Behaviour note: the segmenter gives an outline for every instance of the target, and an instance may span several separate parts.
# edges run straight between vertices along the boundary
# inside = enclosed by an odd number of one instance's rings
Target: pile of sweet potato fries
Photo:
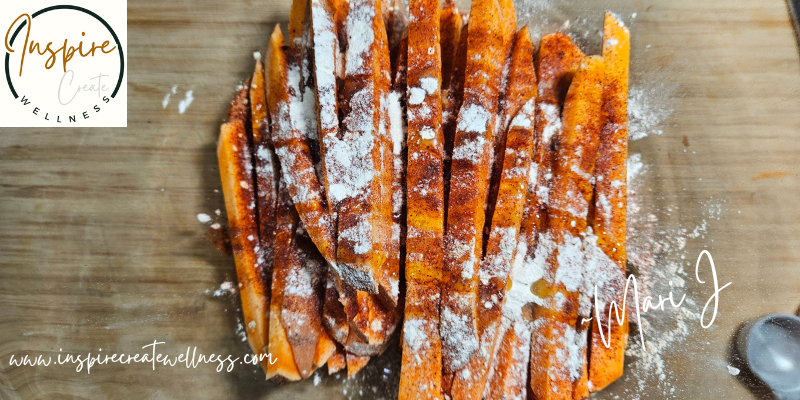
[[[621,299],[625,275],[627,120],[629,32],[615,14],[606,12],[601,56],[585,55],[563,32],[545,35],[536,49],[527,26],[518,31],[513,0],[473,0],[468,16],[459,12],[453,0],[411,0],[408,9],[371,0],[293,0],[286,38],[279,25],[272,33],[265,56],[233,99],[219,137],[218,156],[247,336],[269,379],[301,380],[326,364],[330,374],[345,369],[350,377],[387,348],[399,330],[402,355],[399,399],[582,399],[621,377],[629,325],[610,319]]]

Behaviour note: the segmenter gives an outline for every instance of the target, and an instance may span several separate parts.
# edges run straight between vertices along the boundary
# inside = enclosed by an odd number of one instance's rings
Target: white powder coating
[[[370,49],[375,39],[372,25],[372,21],[375,16],[374,2],[366,0],[355,0],[350,2],[349,11],[347,18],[348,46],[346,51],[345,70],[348,76],[360,73],[370,54]]]
[[[490,113],[481,105],[473,104],[467,104],[459,113],[457,127],[457,131],[472,132],[481,134],[486,132],[487,125],[491,117]]]
[[[420,86],[428,95],[432,95],[436,93],[439,89],[439,81],[434,78],[425,77],[420,79]]]
[[[178,105],[179,113],[180,114],[184,114],[186,110],[192,103],[194,99],[193,92],[193,90],[188,90],[185,94],[185,98],[181,100],[180,101]]]
[[[262,55],[260,51],[255,51],[254,50],[253,55],[254,60],[258,61],[262,59]]]
[[[417,105],[422,104],[425,98],[425,90],[421,88],[413,87],[408,87],[408,105]]]
[[[308,264],[315,263],[315,261],[309,260],[304,260],[304,265],[300,268],[291,268],[288,272],[285,283],[284,291],[285,295],[299,296],[304,297],[309,297],[314,295],[314,291],[312,277],[310,272],[319,268],[308,268]]]
[[[353,248],[354,253],[359,254],[367,254],[372,248],[372,227],[369,221],[369,214],[366,216],[360,216],[359,218],[360,222],[354,226],[350,227],[346,229],[340,230],[339,235],[340,240],[347,240],[354,243]]]
[[[535,117],[536,98],[532,96],[532,98],[528,100],[518,112],[511,122],[511,127],[517,127],[525,129],[531,129],[533,126],[533,121]]]
[[[637,154],[630,154],[627,161],[627,178],[628,182],[630,182],[637,178],[640,174],[646,170],[641,160],[641,154],[635,153]]]
[[[467,363],[472,354],[477,351],[479,346],[475,324],[473,320],[467,316],[467,306],[457,309],[452,309],[446,302],[442,308],[440,324],[440,332],[442,337],[443,359],[450,371],[454,371],[462,369]],[[454,294],[450,294],[457,299],[456,303],[460,305],[464,305],[468,304],[470,300],[462,295]]]
[[[212,295],[215,297],[219,297],[224,295],[227,294],[232,294],[236,292],[236,288],[234,287],[233,283],[229,281],[224,281],[226,282],[221,283],[218,289],[215,290]]]
[[[584,241],[584,270],[582,287],[581,292],[589,297],[593,302],[594,298],[595,287],[597,287],[597,298],[599,302],[606,304],[618,300],[617,297],[622,292],[625,279],[625,275],[623,269],[611,260],[602,249],[598,248],[597,237],[590,230]]]
[[[402,93],[395,91],[391,91],[388,95],[388,109],[390,128],[390,133],[393,146],[393,153],[400,156],[405,145],[405,137],[403,115],[403,108],[401,103]],[[402,166],[395,165],[395,169]]]
[[[431,140],[435,138],[436,136],[435,131],[427,127],[425,127],[420,130],[420,137],[425,140]]]
[[[526,261],[527,248],[528,242],[527,238],[520,235],[517,241],[516,253],[514,257],[509,275],[511,286],[506,294],[506,302],[503,308],[504,321],[521,321],[522,317],[522,310],[524,306],[530,303],[541,304],[541,299],[534,295],[531,291],[531,285],[543,277],[543,270],[536,267],[530,258]]]
[[[598,208],[602,212],[603,216],[606,220],[610,220],[612,216],[613,208],[609,200],[605,194],[601,193],[597,195],[596,204],[596,211]]]
[[[572,236],[567,234],[564,238],[564,243],[558,247],[558,253],[556,257],[558,265],[555,276],[555,283],[563,284],[566,290],[572,292],[576,292],[582,286],[583,278],[583,269],[584,257],[582,249],[582,242],[581,238]]]
[[[410,318],[405,320],[403,330],[403,338],[404,342],[409,349],[414,352],[417,352],[424,347],[427,348],[429,344],[429,333],[431,330],[429,327],[430,322],[419,318]]]
[[[207,214],[203,213],[199,213],[196,217],[199,222],[202,223],[207,223],[211,221],[213,219]]]
[[[497,253],[487,253],[482,262],[479,274],[480,281],[484,284],[488,284],[491,278],[498,278],[505,279],[508,274],[508,269],[512,261],[517,242],[518,227],[494,227],[491,232],[489,242],[497,244]]]
[[[313,31],[314,75],[317,91],[320,128],[329,134],[336,132],[338,127],[338,116],[336,108],[336,57],[338,53],[338,40],[334,32],[333,16],[327,12],[320,0],[312,0],[311,4],[312,26]]]
[[[664,131],[658,127],[673,113],[672,98],[677,85],[664,83],[663,78],[649,74],[647,86],[638,86],[634,81],[629,89],[628,114],[629,121],[628,130],[629,140],[634,141],[642,139],[651,135],[661,135]]]
[[[375,175],[375,167],[371,155],[374,144],[372,113],[361,111],[370,109],[372,102],[372,96],[369,86],[354,94],[351,100],[353,110],[345,119],[346,134],[343,140],[332,141],[331,146],[327,149],[326,160],[328,167],[329,191],[328,195],[334,203],[366,193]]]
[[[485,148],[486,142],[485,138],[483,136],[479,136],[474,140],[468,140],[460,142],[453,150],[452,159],[455,160],[472,160],[476,162],[479,159]]]
[[[542,133],[542,142],[549,145],[554,137],[561,132],[562,128],[559,109],[555,105],[544,102],[538,104],[538,109],[539,107],[541,117],[544,118],[544,127]]]

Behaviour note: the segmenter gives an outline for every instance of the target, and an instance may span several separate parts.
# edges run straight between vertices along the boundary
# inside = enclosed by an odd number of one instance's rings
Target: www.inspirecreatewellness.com
[[[278,360],[273,358],[271,354],[261,354],[257,356],[252,354],[247,354],[243,357],[237,357],[230,355],[213,354],[207,355],[197,352],[197,347],[187,347],[186,352],[177,356],[173,356],[157,352],[156,347],[166,342],[153,341],[153,343],[143,346],[142,349],[149,349],[149,353],[135,354],[95,354],[89,353],[85,355],[64,353],[60,349],[55,361],[52,356],[38,355],[11,356],[9,364],[13,366],[28,366],[75,365],[75,372],[81,372],[85,369],[87,374],[91,374],[91,369],[97,365],[108,365],[112,364],[127,365],[136,363],[143,364],[150,363],[154,371],[157,364],[169,367],[173,367],[177,365],[183,365],[187,368],[196,368],[202,364],[216,364],[216,372],[231,372],[236,364],[246,364],[257,365],[261,361],[268,359],[270,364],[274,364]]]

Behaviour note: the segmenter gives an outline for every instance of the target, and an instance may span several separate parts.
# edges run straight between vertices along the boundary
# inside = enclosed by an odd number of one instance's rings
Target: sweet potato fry
[[[333,142],[339,139],[339,124],[337,98],[336,68],[340,57],[336,23],[336,6],[332,0],[311,0],[311,15],[312,19],[314,80],[317,103],[316,107],[320,148],[320,156],[322,160],[322,181],[326,199],[331,206],[331,210],[335,210],[329,198],[329,182],[327,178],[327,171],[326,156],[328,148],[333,146]],[[333,223],[336,224],[335,215],[333,215]]]
[[[558,33],[544,36],[541,41],[540,47],[536,60],[538,74],[537,83],[538,88],[536,118],[534,154],[529,174],[536,178],[529,181],[525,208],[515,257],[524,268],[530,268],[534,258],[539,236],[547,226],[547,210],[548,194],[552,172],[552,163],[555,156],[553,146],[561,131],[561,104],[574,74],[580,64],[583,54],[567,35]]]
[[[469,362],[463,370],[469,373],[457,373],[453,381],[451,392],[455,398],[466,398],[479,399],[484,392],[492,359],[498,344],[500,326],[509,273],[509,268],[513,259],[525,200],[526,185],[529,166],[533,148],[535,111],[535,86],[531,86],[528,93],[529,99],[513,120],[510,126],[497,199],[497,204],[485,255],[479,268],[478,301],[478,332],[480,340],[480,349],[471,355]]]
[[[537,361],[531,363],[531,383],[533,394],[539,399],[572,399],[575,383],[580,380],[586,352],[570,351],[587,339],[576,334],[579,290],[582,286],[583,256],[581,233],[586,230],[588,207],[592,197],[591,179],[594,169],[601,122],[602,97],[605,68],[602,57],[590,56],[584,58],[569,87],[562,114],[563,131],[559,139],[558,154],[556,159],[548,206],[548,227],[537,246],[535,258],[540,258],[544,264],[544,277],[535,284],[534,293],[543,300],[543,305],[534,308],[534,327],[531,342],[531,359]]]
[[[503,62],[502,43],[501,11],[496,0],[474,0],[471,7],[464,93],[464,100],[458,116],[452,161],[451,183],[444,248],[445,283],[442,288],[443,298],[440,320],[442,327],[443,386],[446,393],[457,371],[461,371],[479,346],[477,324],[477,311],[478,261],[481,257],[485,211],[484,207],[487,197],[489,168],[495,121],[498,107],[498,95]]]
[[[497,122],[493,154],[494,160],[492,164],[491,182],[486,210],[486,220],[484,234],[486,245],[490,234],[489,229],[492,225],[492,220],[495,209],[502,171],[504,166],[503,161],[505,156],[506,140],[510,120],[530,98],[535,96],[537,91],[535,70],[533,64],[533,58],[534,50],[527,25],[516,34],[515,38],[509,41],[513,43],[509,59],[506,63],[508,68],[504,73],[505,88],[500,98],[499,122]],[[504,16],[509,14],[504,8]]]
[[[442,6],[440,17],[440,33],[441,61],[442,65],[441,72],[442,78],[441,87],[443,91],[448,89],[453,76],[456,60],[456,55],[459,44],[463,24],[463,20],[456,4],[455,0],[444,0]]]
[[[324,260],[308,237],[301,233],[300,222],[285,185],[281,181],[277,214],[276,247],[273,276],[271,312],[275,317],[271,327],[276,327],[275,341],[270,336],[270,351],[286,356],[290,354],[293,358],[293,364],[283,360],[277,362],[276,374],[291,380],[298,377],[306,378],[318,367],[324,364],[335,350],[335,345],[323,328],[321,311],[324,293],[323,280],[325,276],[326,268]]]
[[[508,318],[504,315],[503,328],[499,336],[500,342],[492,360],[492,369],[489,382],[483,398],[487,400],[527,399],[528,385],[528,371],[530,355],[530,316],[524,317],[518,315]],[[528,284],[527,288],[530,293]]]
[[[282,47],[283,39],[278,25],[271,37],[268,50],[266,74],[269,82],[267,98],[271,117],[272,139],[281,167],[281,172],[289,193],[306,230],[322,255],[331,265],[335,265],[335,248],[333,224],[317,175],[314,162],[309,145],[307,133],[314,128],[307,126],[306,116],[310,112],[303,112],[304,105],[300,99],[300,60],[291,60]]]
[[[387,51],[380,4],[379,0],[355,0],[350,3],[347,26],[352,28],[346,57],[344,97],[350,100],[343,106],[344,124],[344,135],[334,148],[329,148],[326,155],[332,162],[327,161],[329,185],[329,195],[338,208],[338,226],[337,271],[340,280],[350,285],[356,290],[377,294],[382,267],[387,258],[386,244],[391,235],[391,225],[385,223],[384,206],[390,204],[391,198],[383,199],[382,182],[382,142],[387,134],[381,115],[379,104],[388,91],[388,82],[384,77],[382,52]],[[372,34],[359,34],[370,29]],[[384,288],[388,293],[392,288]]]
[[[454,62],[452,75],[449,81],[448,87],[443,87],[442,96],[443,102],[442,123],[444,139],[444,165],[443,169],[444,181],[444,188],[445,216],[448,216],[448,211],[450,187],[452,164],[452,156],[454,143],[456,132],[456,124],[458,113],[461,108],[464,97],[464,88],[466,69],[466,62],[468,42],[468,25],[464,25],[460,31],[458,45],[455,54],[452,54]],[[445,218],[445,232],[447,229],[447,218]],[[449,56],[442,52],[443,59]]]
[[[264,268],[265,285],[271,288],[271,283],[274,249],[276,203],[277,195],[277,173],[279,166],[272,146],[269,125],[268,107],[266,101],[266,90],[263,71],[265,66],[257,59],[250,87],[250,98],[253,139],[256,179],[256,202],[258,211],[260,247],[258,257],[263,260]],[[271,304],[268,296],[265,304]]]
[[[618,312],[623,320],[621,324],[613,319],[612,301],[621,307],[624,287],[626,256],[627,161],[627,111],[630,32],[614,14],[607,12],[605,18],[602,52],[606,67],[606,81],[603,110],[604,124],[600,137],[598,157],[595,169],[595,211],[592,226],[597,239],[597,244],[606,258],[601,258],[610,271],[598,268],[610,277],[616,277],[616,283],[603,287],[598,284],[598,298],[608,305],[597,313],[592,323],[589,366],[590,389],[594,391],[601,390],[622,375],[625,349],[628,337],[628,325],[624,308]],[[600,328],[605,332],[605,344],[600,335]]]
[[[223,192],[228,216],[228,222],[242,305],[248,340],[255,355],[261,355],[267,353],[269,333],[267,301],[270,296],[270,288],[265,273],[266,264],[259,257],[259,241],[258,223],[256,219],[253,167],[249,140],[245,125],[249,112],[248,92],[249,82],[246,82],[238,92],[229,108],[228,119],[221,127],[217,151]],[[261,361],[262,368],[266,370],[268,358]]]
[[[381,204],[380,213],[382,220],[382,225],[388,228],[383,244],[383,251],[387,256],[386,260],[379,270],[378,281],[379,286],[378,297],[389,310],[393,310],[398,306],[400,273],[400,223],[399,219],[403,204],[402,198],[402,184],[399,180],[402,176],[402,147],[405,141],[402,129],[402,109],[398,107],[399,101],[391,91],[392,84],[391,63],[389,52],[389,44],[385,29],[380,29],[376,39],[380,41],[381,71],[381,81],[380,85],[384,90],[381,95],[379,106],[381,125],[379,132],[381,166],[379,171],[381,192],[380,196]],[[395,13],[401,13],[399,3]],[[392,126],[399,122],[401,127]]]
[[[441,385],[441,346],[439,333],[440,287],[442,268],[442,242],[444,230],[443,170],[443,137],[441,127],[441,64],[439,38],[440,0],[411,0],[408,43],[407,96],[408,117],[407,218],[408,234],[406,240],[406,295],[403,349],[399,399],[442,398]]]

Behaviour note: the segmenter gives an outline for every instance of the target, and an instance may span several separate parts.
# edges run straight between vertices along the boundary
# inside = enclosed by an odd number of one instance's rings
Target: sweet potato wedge
[[[451,391],[455,397],[479,399],[485,390],[492,359],[502,334],[498,334],[500,327],[510,268],[514,256],[525,199],[527,176],[533,148],[535,111],[535,86],[531,86],[528,93],[529,99],[513,120],[509,131],[495,211],[485,255],[479,268],[478,301],[478,332],[480,340],[480,349],[472,354],[465,369],[469,373],[457,373],[454,379]]]
[[[339,126],[336,71],[340,56],[336,20],[336,5],[333,0],[311,0],[311,25],[313,41],[313,74],[315,88],[317,123],[321,164],[322,183],[326,200],[332,213],[332,225],[336,224],[335,208],[330,200],[329,191],[329,182],[327,175],[329,157],[327,157],[328,148],[333,146],[333,142],[339,140]]]
[[[588,209],[592,196],[591,178],[593,174],[601,125],[602,96],[605,68],[602,56],[584,57],[569,87],[562,114],[563,131],[560,137],[548,205],[548,227],[537,246],[535,258],[540,258],[544,264],[544,277],[535,284],[534,293],[543,300],[543,305],[534,308],[534,326],[531,343],[531,368],[531,383],[533,394],[540,399],[572,399],[576,385],[581,379],[586,352],[572,350],[586,343],[586,337],[577,335],[579,291],[582,285],[583,263],[583,241],[580,235],[586,230]]]
[[[261,355],[267,353],[269,329],[267,302],[270,296],[270,288],[267,284],[268,280],[264,274],[267,267],[258,251],[260,241],[255,206],[255,185],[249,140],[245,125],[250,112],[248,98],[249,80],[237,93],[229,108],[228,121],[221,126],[217,152],[223,191],[228,217],[228,222],[242,305],[248,341],[255,355]],[[265,371],[268,363],[267,357],[261,364]]]
[[[515,257],[520,260],[517,262],[529,269],[533,261],[539,236],[547,227],[547,204],[554,157],[553,145],[560,135],[561,129],[561,105],[572,78],[580,63],[583,54],[567,35],[559,34],[546,35],[542,39],[536,61],[538,95],[537,101],[534,154],[529,174],[533,177],[528,183],[526,203]]]
[[[309,112],[302,112],[305,106],[301,100],[300,85],[300,60],[296,59],[296,54],[290,58],[282,46],[283,41],[280,25],[276,27],[271,37],[267,55],[266,73],[269,87],[267,97],[271,120],[272,141],[281,166],[281,174],[304,227],[324,258],[333,266],[336,261],[333,223],[318,178],[308,139],[308,131],[314,128],[307,126],[306,116]]]
[[[624,287],[626,256],[627,167],[627,110],[630,33],[617,16],[607,11],[605,17],[602,52],[606,67],[606,84],[603,96],[603,112],[604,124],[600,137],[598,157],[595,169],[595,211],[591,223],[597,239],[597,244],[607,258],[602,260],[606,266],[615,265],[617,272],[617,282],[604,287],[598,286],[598,297],[608,306],[594,315],[590,344],[589,375],[591,391],[601,390],[623,374],[624,353],[628,337],[628,321],[625,317],[625,310],[621,308]],[[612,301],[616,302],[622,322],[616,321],[616,310],[612,310]],[[601,338],[600,329],[606,334]]]
[[[452,54],[454,62],[452,75],[449,81],[448,87],[443,87],[442,96],[443,105],[442,120],[442,127],[444,138],[444,168],[443,166],[444,184],[445,216],[448,215],[448,211],[450,187],[452,164],[452,156],[454,143],[456,132],[456,123],[458,114],[463,102],[464,96],[464,88],[466,69],[466,62],[468,42],[468,25],[464,25],[460,31],[458,45],[455,54]],[[447,229],[447,218],[445,217],[445,232]],[[442,53],[444,58],[449,55]]]
[[[277,212],[276,248],[274,263],[271,310],[274,317],[270,326],[275,328],[276,335],[270,337],[270,351],[283,356],[292,356],[293,363],[283,360],[277,361],[274,373],[290,380],[306,378],[317,368],[325,363],[335,350],[335,344],[324,329],[320,312],[324,298],[324,283],[326,268],[325,262],[311,241],[300,228],[300,221],[294,206],[291,202],[285,186],[282,181],[279,190],[279,200]]]
[[[481,255],[487,193],[491,151],[503,61],[502,13],[496,0],[474,0],[471,6],[463,104],[458,115],[452,158],[451,180],[444,249],[444,260],[445,278],[442,290],[443,301],[440,319],[442,327],[443,386],[454,398],[459,397],[449,389],[455,374],[466,366],[471,356],[479,347],[477,323],[477,312],[478,266]]]
[[[505,87],[500,98],[499,119],[497,123],[493,154],[494,160],[492,164],[491,181],[486,212],[486,220],[484,234],[485,239],[484,246],[488,243],[493,216],[495,209],[499,187],[503,170],[507,135],[511,118],[518,114],[520,109],[531,97],[535,97],[537,91],[535,69],[533,63],[534,49],[527,26],[518,32],[513,40],[508,40],[513,44],[509,58],[506,62],[508,67],[504,74]],[[509,13],[504,8],[504,16]]]
[[[268,107],[266,101],[266,89],[264,77],[264,66],[261,61],[257,59],[250,87],[250,94],[251,116],[254,148],[253,155],[255,163],[256,201],[258,216],[259,235],[260,241],[258,257],[263,260],[264,268],[265,285],[271,288],[272,266],[273,266],[277,189],[277,174],[278,170],[277,159],[272,146],[269,125]],[[267,297],[266,304],[271,303]]]
[[[408,40],[407,96],[408,136],[407,199],[406,280],[405,320],[399,399],[429,398],[441,400],[441,348],[439,332],[440,286],[442,267],[442,242],[444,229],[443,166],[443,137],[441,127],[441,65],[439,37],[440,6],[438,0],[411,0]]]
[[[509,318],[504,319],[502,329],[499,336],[500,342],[492,360],[492,368],[489,382],[484,395],[485,400],[501,400],[516,399],[523,400],[528,398],[528,374],[530,358],[530,326],[529,315],[525,320],[520,316],[514,316],[513,319]]]
[[[441,87],[443,91],[448,89],[453,76],[456,60],[456,55],[459,45],[463,22],[461,14],[456,4],[455,0],[443,0],[440,16],[440,32],[441,64],[442,62],[441,72],[442,78]]]
[[[340,280],[358,290],[378,294],[381,270],[387,258],[386,243],[391,235],[391,225],[385,223],[384,206],[390,205],[391,199],[382,199],[382,159],[383,137],[387,134],[379,104],[388,91],[388,82],[384,77],[382,52],[387,51],[380,4],[379,0],[355,0],[350,3],[347,25],[351,30],[346,57],[344,95],[349,101],[342,105],[344,118],[344,135],[334,148],[329,148],[326,155],[332,162],[325,161],[328,167],[329,195],[338,208],[338,228],[337,271]],[[392,288],[383,288],[389,293]],[[372,31],[366,35],[363,30]]]

